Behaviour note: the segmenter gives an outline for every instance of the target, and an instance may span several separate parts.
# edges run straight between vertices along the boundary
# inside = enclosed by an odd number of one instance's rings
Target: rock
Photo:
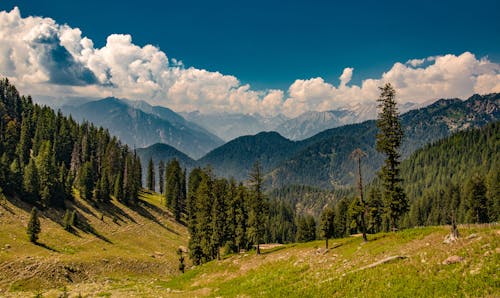
[[[466,239],[469,239],[467,240],[472,239],[478,237],[478,234],[474,233],[470,234]]]
[[[11,245],[9,244],[5,244],[4,248],[5,246],[5,249],[10,249],[11,247]]]
[[[448,257],[447,259],[442,262],[442,264],[447,265],[462,262],[464,259],[462,257],[455,255]]]

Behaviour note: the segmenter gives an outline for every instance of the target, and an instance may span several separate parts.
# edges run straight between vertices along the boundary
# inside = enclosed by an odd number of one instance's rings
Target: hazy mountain
[[[335,110],[321,112],[313,111],[308,111],[295,118],[290,119],[277,126],[275,130],[285,137],[294,140],[303,140],[327,129],[349,124],[359,123],[367,120],[376,119],[377,115],[377,105],[375,101],[368,103],[357,103]],[[399,106],[400,111],[405,112],[423,105],[419,105],[411,102],[408,102]]]
[[[241,114],[233,113],[223,113],[203,114],[197,111],[193,112],[181,113],[186,119],[203,127],[215,134],[224,140],[228,141],[240,136],[249,135],[253,135],[263,131],[275,130],[276,127],[288,119],[281,114],[273,117],[264,117],[260,115]]]
[[[179,115],[169,109],[160,107],[153,107],[141,102],[136,103],[137,108],[132,105],[130,101],[125,101],[114,98],[106,98],[101,100],[89,102],[79,106],[73,107],[64,107],[63,112],[70,114],[78,121],[86,120],[109,129],[110,133],[117,136],[123,143],[127,144],[131,147],[145,147],[159,142],[168,144],[194,158],[198,158],[208,152],[212,149],[223,144],[222,140],[195,124],[185,120]]]
[[[295,118],[288,120],[276,127],[276,131],[288,138],[294,140],[301,140],[312,136],[326,129],[332,128],[347,124],[353,123],[357,118],[354,112],[346,110],[338,110],[334,111],[328,111],[322,112],[310,111],[306,112]]]
[[[205,164],[211,164],[216,173],[227,177],[232,176],[245,179],[253,161],[260,159],[267,176],[268,182],[274,187],[292,184],[305,184],[323,187],[329,187],[333,184],[340,186],[354,183],[354,162],[349,159],[349,154],[358,147],[365,151],[368,155],[363,162],[362,172],[366,180],[371,180],[383,161],[383,157],[375,149],[377,128],[375,120],[369,120],[361,123],[348,125],[326,130],[307,139],[296,142],[291,141],[275,133],[267,133],[239,138],[212,151],[200,160]],[[445,137],[457,131],[472,127],[480,127],[500,119],[500,94],[491,94],[483,96],[475,95],[464,101],[457,99],[442,99],[429,106],[408,112],[401,116],[405,136],[401,150],[403,159],[422,146]]]

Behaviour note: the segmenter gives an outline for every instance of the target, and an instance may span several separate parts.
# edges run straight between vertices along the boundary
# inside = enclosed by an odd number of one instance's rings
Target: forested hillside
[[[454,212],[457,222],[491,222],[500,220],[500,122],[496,121],[482,128],[463,131],[428,145],[414,153],[411,157],[404,161],[401,169],[405,190],[411,202],[411,207],[406,219],[408,226],[449,224],[451,220],[451,216]]]
[[[71,117],[67,118],[49,108],[33,104],[31,97],[20,96],[16,88],[3,78],[0,83],[0,180],[1,192],[11,196],[17,196],[26,201],[41,207],[64,207],[64,201],[73,197],[73,186],[78,190],[83,199],[98,202],[107,202],[112,194],[119,200],[128,204],[134,204],[141,185],[141,165],[138,157],[105,130],[88,123],[77,124]]]

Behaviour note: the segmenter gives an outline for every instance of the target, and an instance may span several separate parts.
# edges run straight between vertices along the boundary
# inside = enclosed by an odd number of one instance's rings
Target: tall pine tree
[[[380,88],[381,92],[378,102],[379,112],[377,122],[378,131],[376,147],[378,151],[384,154],[386,158],[379,175],[384,187],[383,194],[386,212],[390,222],[391,227],[393,231],[397,230],[398,224],[398,219],[409,209],[408,200],[401,185],[403,180],[400,177],[400,155],[399,150],[402,141],[403,135],[396,103],[396,91],[389,82]]]

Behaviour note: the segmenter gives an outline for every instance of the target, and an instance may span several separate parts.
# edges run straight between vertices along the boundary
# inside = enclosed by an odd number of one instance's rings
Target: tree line
[[[79,193],[81,198],[98,204],[109,201],[112,195],[125,204],[134,204],[141,186],[141,165],[138,156],[126,146],[122,145],[115,137],[111,137],[108,131],[86,122],[79,124],[70,117],[64,117],[60,111],[56,112],[48,107],[34,104],[30,96],[21,96],[15,87],[6,79],[1,79],[0,84],[0,193],[17,196],[23,200],[42,208],[55,207],[64,208],[64,200],[73,200],[75,188]]]

